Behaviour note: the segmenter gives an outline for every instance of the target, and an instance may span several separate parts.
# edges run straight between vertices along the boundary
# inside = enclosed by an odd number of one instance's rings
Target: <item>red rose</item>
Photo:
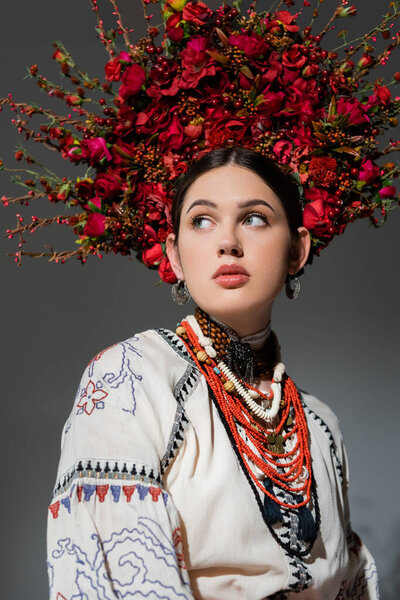
[[[299,68],[303,67],[307,60],[306,56],[302,52],[303,46],[297,44],[293,44],[289,49],[283,53],[282,58],[282,64],[289,68],[295,68],[299,69]]]
[[[154,266],[158,266],[160,264],[163,257],[164,256],[161,244],[156,242],[149,248],[144,249],[142,253],[142,260],[144,264],[148,267]]]
[[[189,2],[183,9],[182,17],[185,21],[195,23],[201,25],[212,15],[211,9],[202,2],[192,3],[194,2]]]
[[[108,199],[113,197],[117,195],[122,191],[121,184],[121,180],[117,176],[110,174],[104,173],[100,173],[97,177],[95,181],[95,189],[98,196],[102,199]]]
[[[384,105],[390,103],[391,97],[391,93],[389,89],[385,86],[377,84],[375,84],[374,89],[374,93]]]
[[[84,228],[84,234],[91,237],[97,237],[103,234],[105,230],[106,217],[99,213],[92,213],[88,215],[87,222]]]
[[[162,144],[167,148],[174,150],[182,149],[181,148],[184,138],[184,134],[183,129],[178,117],[175,114],[170,124],[166,130],[160,134],[159,139]]]
[[[255,34],[250,35],[245,34],[241,35],[229,35],[228,42],[232,45],[237,47],[241,50],[250,58],[256,59],[267,52],[267,46],[265,42],[259,35]]]
[[[331,203],[333,202],[333,198],[325,191],[313,187],[305,191],[305,198],[309,201],[306,205],[303,212],[303,225],[317,236],[333,236],[328,231],[332,224],[331,220],[328,216],[328,213],[331,209]]]
[[[77,193],[80,197],[81,198],[85,200],[89,200],[93,195],[94,191],[93,188],[93,182],[87,179],[83,179],[81,180],[76,182],[75,187]]]
[[[361,125],[369,122],[369,118],[366,114],[364,108],[356,98],[351,98],[347,99],[343,98],[339,98],[337,101],[337,113],[339,114],[348,115],[350,125]]]
[[[139,92],[146,79],[146,73],[144,69],[139,65],[135,63],[128,67],[124,72],[121,79],[122,80],[122,84],[119,90],[119,95],[124,99],[135,95]]]
[[[176,282],[177,278],[175,274],[172,269],[171,265],[167,256],[164,256],[162,259],[158,268],[158,272],[161,278],[164,282],[172,284]]]
[[[176,12],[170,16],[167,20],[165,24],[166,31],[166,35],[173,41],[177,43],[181,40],[184,34],[184,31],[180,24],[182,20],[182,16],[180,12]]]

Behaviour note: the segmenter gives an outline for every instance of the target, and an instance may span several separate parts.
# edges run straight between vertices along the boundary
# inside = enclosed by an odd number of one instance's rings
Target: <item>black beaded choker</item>
[[[215,321],[211,316],[198,306],[196,306],[194,314],[204,335],[210,338],[220,360],[226,361],[229,368],[240,377],[251,384],[255,379],[264,378],[272,379],[273,369],[276,363],[280,361],[280,347],[275,333],[271,331],[261,348],[254,350],[251,348],[250,344],[241,342],[238,336],[228,327]],[[233,335],[228,335],[231,330]],[[232,339],[234,334],[237,339]]]

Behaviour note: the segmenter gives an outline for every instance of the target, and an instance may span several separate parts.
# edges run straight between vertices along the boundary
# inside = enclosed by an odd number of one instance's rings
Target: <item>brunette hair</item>
[[[171,215],[173,230],[176,236],[176,243],[178,238],[182,206],[187,191],[191,184],[201,175],[214,168],[229,165],[236,165],[244,167],[256,173],[275,193],[282,203],[292,235],[298,235],[297,228],[302,225],[302,208],[298,189],[295,183],[289,175],[284,174],[274,161],[253,150],[243,147],[234,146],[225,148],[217,148],[203,155],[199,160],[195,161],[178,181],[176,185]]]

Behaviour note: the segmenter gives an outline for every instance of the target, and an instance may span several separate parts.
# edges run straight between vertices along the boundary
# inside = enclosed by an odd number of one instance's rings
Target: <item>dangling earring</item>
[[[287,297],[290,299],[296,299],[300,291],[300,280],[294,275],[292,275],[288,274],[286,280],[286,287],[285,285]]]
[[[178,280],[178,282],[173,285],[171,290],[171,294],[173,299],[177,304],[182,305],[188,302],[191,297],[185,281],[183,280]]]

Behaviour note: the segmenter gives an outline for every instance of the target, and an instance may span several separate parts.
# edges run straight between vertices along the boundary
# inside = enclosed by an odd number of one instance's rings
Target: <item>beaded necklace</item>
[[[262,514],[269,527],[282,521],[282,511],[295,511],[303,522],[299,529],[302,534],[302,539],[310,544],[309,549],[299,554],[303,555],[309,551],[316,537],[319,524],[319,513],[313,480],[306,419],[300,396],[292,379],[286,374],[284,364],[276,363],[269,394],[264,394],[243,380],[239,380],[219,358],[210,338],[203,334],[204,329],[193,315],[189,315],[177,326],[176,333],[181,338],[194,362],[205,378],[216,402],[220,414],[249,483],[257,488],[264,499]],[[312,496],[315,509],[317,524],[306,507]],[[255,398],[260,399],[265,408],[256,403]],[[266,425],[260,425],[259,417],[266,421]],[[246,435],[241,436],[239,429]],[[274,537],[280,542],[272,530]]]

